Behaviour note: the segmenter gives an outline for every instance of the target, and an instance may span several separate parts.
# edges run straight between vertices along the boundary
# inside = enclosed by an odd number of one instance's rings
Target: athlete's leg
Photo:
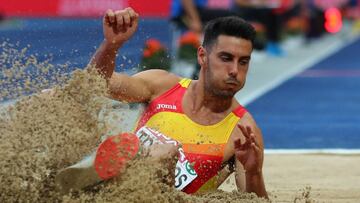
[[[164,176],[160,177],[164,182],[170,186],[174,186],[175,182],[175,171],[177,159],[179,153],[179,149],[178,146],[174,146],[173,144],[155,144],[149,147],[149,154],[148,156],[156,162],[160,162],[161,165],[165,167],[168,172],[167,176]]]
[[[178,149],[176,146],[169,144],[155,144],[147,148],[141,148],[139,140],[135,135],[127,133],[126,133],[110,137],[100,144],[96,152],[87,157],[78,163],[62,170],[58,174],[55,179],[58,190],[62,193],[67,193],[71,190],[79,190],[119,175],[124,171],[128,162],[138,156],[146,156],[165,165],[165,166],[169,171],[169,176],[163,179],[172,186],[174,183],[174,174],[176,162],[176,158],[178,154]]]
[[[138,152],[140,147],[139,139],[135,135],[127,133],[109,137],[101,143],[95,152],[76,164],[62,170],[56,175],[55,182],[59,191],[63,193],[67,193],[71,190],[77,190],[89,186],[118,175],[126,166],[130,160],[134,159]]]

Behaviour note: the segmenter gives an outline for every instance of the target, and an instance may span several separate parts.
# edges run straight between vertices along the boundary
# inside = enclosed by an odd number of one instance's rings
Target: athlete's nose
[[[236,77],[238,73],[238,64],[236,63],[234,63],[230,65],[229,70],[229,76]]]

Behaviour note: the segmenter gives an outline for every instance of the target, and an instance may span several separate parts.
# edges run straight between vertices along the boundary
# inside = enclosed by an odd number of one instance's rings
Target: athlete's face
[[[214,45],[207,50],[203,48],[200,48],[198,53],[200,65],[204,68],[205,78],[205,86],[206,90],[211,92],[214,96],[225,97],[233,97],[237,91],[238,91],[244,86],[249,66],[250,58],[252,50],[252,45],[251,41],[241,38],[223,35],[220,35]]]

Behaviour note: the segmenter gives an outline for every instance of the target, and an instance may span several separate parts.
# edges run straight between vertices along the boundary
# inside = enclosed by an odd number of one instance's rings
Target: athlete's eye
[[[249,60],[242,60],[238,63],[240,63],[240,65],[247,65],[249,62]]]
[[[232,58],[228,56],[223,55],[221,56],[220,57],[223,62],[228,62],[232,60]]]

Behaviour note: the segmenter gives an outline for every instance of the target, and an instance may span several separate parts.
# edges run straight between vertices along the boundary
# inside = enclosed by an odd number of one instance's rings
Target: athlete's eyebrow
[[[234,57],[234,55],[230,53],[225,51],[222,51],[220,52],[216,55],[221,56]]]
[[[244,56],[240,57],[240,60],[250,60],[251,58],[251,56]]]
[[[220,56],[224,56],[233,58],[235,56],[229,52],[223,51],[221,51],[216,55]],[[242,56],[238,59],[241,60],[250,60],[251,58],[251,56],[249,55],[245,55],[247,56]]]

